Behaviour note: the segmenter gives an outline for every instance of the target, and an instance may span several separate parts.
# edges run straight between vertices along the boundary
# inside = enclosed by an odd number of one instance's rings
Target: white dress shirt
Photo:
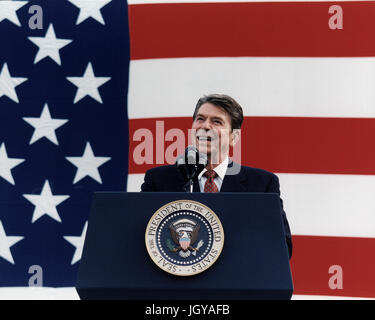
[[[214,180],[214,181],[217,186],[219,191],[220,191],[228,166],[229,162],[229,158],[227,157],[224,161],[219,164],[214,170],[217,174]],[[200,192],[204,192],[204,186],[207,180],[207,177],[203,174],[208,171],[207,170],[206,168],[199,174],[198,178],[200,190]]]

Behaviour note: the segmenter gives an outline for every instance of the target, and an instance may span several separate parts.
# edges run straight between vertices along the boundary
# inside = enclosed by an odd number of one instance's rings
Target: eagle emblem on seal
[[[178,253],[180,257],[185,258],[189,257],[192,253],[195,256],[197,252],[203,244],[203,240],[199,241],[196,247],[193,246],[197,241],[200,228],[200,225],[192,219],[184,218],[171,223],[169,226],[170,233],[173,241],[176,246],[171,243],[170,239],[167,240],[167,246],[170,251]]]

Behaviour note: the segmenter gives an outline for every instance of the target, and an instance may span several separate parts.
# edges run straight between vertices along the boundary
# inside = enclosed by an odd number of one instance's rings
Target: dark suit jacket
[[[278,177],[274,174],[264,170],[240,165],[230,161],[229,166],[240,166],[238,175],[225,175],[220,192],[268,192],[280,194]],[[145,177],[144,182],[141,187],[141,190],[145,192],[184,192],[184,186],[186,183],[186,179],[174,165],[155,167],[147,171]],[[290,229],[283,207],[282,201],[280,198],[282,210],[281,211],[289,254],[289,258],[291,258],[292,252],[292,241]],[[193,189],[194,192],[200,192],[198,179],[195,179]]]

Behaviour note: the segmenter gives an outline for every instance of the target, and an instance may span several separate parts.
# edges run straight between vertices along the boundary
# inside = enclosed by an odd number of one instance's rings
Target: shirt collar
[[[220,163],[214,170],[219,177],[223,180],[225,176],[229,162],[229,157],[226,157],[225,160]],[[198,175],[198,179],[200,179],[207,170],[206,168]]]

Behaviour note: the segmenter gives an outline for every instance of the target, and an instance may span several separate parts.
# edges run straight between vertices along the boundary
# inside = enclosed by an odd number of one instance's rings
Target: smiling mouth
[[[198,141],[213,141],[214,139],[210,137],[205,137],[199,136],[201,137],[197,137]]]

